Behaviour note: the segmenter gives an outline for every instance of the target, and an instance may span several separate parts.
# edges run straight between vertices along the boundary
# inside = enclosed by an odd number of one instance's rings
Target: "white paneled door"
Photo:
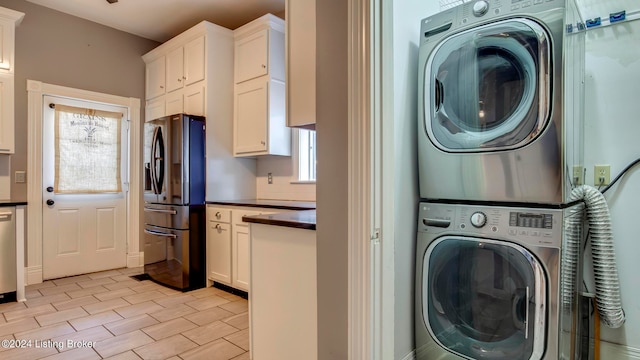
[[[128,108],[59,97],[45,96],[43,106],[43,170],[42,174],[43,198],[43,279],[50,279],[122,267],[126,267],[127,217],[126,194],[128,190]]]

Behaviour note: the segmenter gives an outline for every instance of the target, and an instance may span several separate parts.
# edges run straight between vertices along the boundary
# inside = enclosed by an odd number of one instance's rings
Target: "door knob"
[[[46,191],[50,193],[54,191],[54,188],[50,186],[46,188]]]
[[[49,198],[46,202],[47,205],[50,206],[54,205],[55,201],[54,203],[54,200],[50,199]]]

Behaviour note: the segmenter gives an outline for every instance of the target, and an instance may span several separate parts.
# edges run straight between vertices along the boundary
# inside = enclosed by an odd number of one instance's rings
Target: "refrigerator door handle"
[[[156,147],[157,127],[154,131],[152,138],[151,144],[150,155],[151,160],[150,167],[150,173],[152,189],[154,194],[158,194],[156,175],[156,164],[155,157]]]
[[[177,235],[173,234],[160,232],[155,231],[151,231],[146,229],[145,228],[144,233],[157,236],[172,238],[174,239],[177,238]]]
[[[146,208],[145,206],[144,211],[147,212],[154,212],[168,214],[172,215],[176,215],[178,211],[174,210],[164,210],[160,209]]]
[[[156,177],[156,186],[157,194],[161,194],[164,183],[164,155],[165,157],[164,140],[162,134],[162,130],[161,126],[156,128],[155,139],[156,149],[160,152],[159,156],[156,156],[155,151],[153,155],[154,163],[159,163],[159,165],[156,169],[157,172]]]

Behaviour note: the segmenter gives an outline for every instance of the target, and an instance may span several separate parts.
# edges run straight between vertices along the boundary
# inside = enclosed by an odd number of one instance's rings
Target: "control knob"
[[[482,212],[474,212],[471,216],[470,220],[472,225],[477,228],[481,228],[482,227],[486,224],[487,220],[487,215]]]
[[[476,17],[480,17],[486,14],[489,8],[489,4],[487,1],[483,0],[478,0],[480,1],[475,2],[472,9],[473,13]]]

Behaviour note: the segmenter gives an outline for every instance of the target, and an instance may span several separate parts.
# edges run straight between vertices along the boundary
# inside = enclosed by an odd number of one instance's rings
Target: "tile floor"
[[[134,359],[207,360],[249,360],[248,300],[215,288],[205,288],[184,293],[167,288],[147,280],[138,282],[129,276],[142,273],[142,268],[114,270],[46,281],[41,284],[31,285],[26,288],[27,302],[0,304],[0,360],[20,359],[75,360],[103,359],[124,360]],[[12,348],[8,345],[19,345]]]

